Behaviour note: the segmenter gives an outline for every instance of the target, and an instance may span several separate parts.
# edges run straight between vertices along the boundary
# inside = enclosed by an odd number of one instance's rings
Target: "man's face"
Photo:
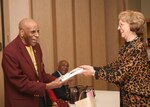
[[[59,66],[58,67],[58,71],[60,71],[63,75],[67,73],[68,72],[69,64],[66,62],[61,62]]]
[[[39,28],[37,24],[33,22],[29,22],[31,23],[27,23],[29,24],[24,27],[26,28],[23,28],[21,32],[23,33],[21,33],[25,43],[27,45],[35,46],[37,44],[39,37]]]

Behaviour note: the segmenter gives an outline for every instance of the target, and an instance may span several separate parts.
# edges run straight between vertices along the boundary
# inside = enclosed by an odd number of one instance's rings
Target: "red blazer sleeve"
[[[54,90],[48,89],[47,91],[50,99],[51,99],[52,102],[56,102],[57,100],[57,98],[54,92],[52,91]]]

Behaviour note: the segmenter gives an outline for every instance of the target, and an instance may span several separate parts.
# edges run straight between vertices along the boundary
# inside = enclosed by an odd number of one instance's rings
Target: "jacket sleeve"
[[[48,89],[47,91],[48,95],[52,102],[56,102],[58,100],[54,92],[52,91],[54,90]]]
[[[140,48],[133,49],[125,56],[120,55],[115,61],[102,67],[94,67],[95,71],[96,71],[95,74],[95,78],[98,79],[100,78],[110,82],[115,83],[115,84],[120,86],[121,85],[122,85],[128,81],[126,80],[129,80],[132,76],[135,71],[140,68],[137,64],[142,63],[142,59],[140,62],[138,59],[140,56],[141,58],[144,53],[144,47],[138,47]]]

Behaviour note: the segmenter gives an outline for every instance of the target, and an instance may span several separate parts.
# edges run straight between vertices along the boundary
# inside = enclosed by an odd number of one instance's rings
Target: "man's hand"
[[[58,78],[53,81],[47,84],[46,85],[46,89],[52,89],[57,88],[62,86],[62,80],[61,82],[60,78]]]

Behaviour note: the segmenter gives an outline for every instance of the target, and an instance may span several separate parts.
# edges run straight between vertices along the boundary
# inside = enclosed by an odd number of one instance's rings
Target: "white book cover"
[[[72,70],[61,77],[61,80],[62,82],[67,80],[76,75],[82,72],[84,70],[81,68],[76,68]]]

